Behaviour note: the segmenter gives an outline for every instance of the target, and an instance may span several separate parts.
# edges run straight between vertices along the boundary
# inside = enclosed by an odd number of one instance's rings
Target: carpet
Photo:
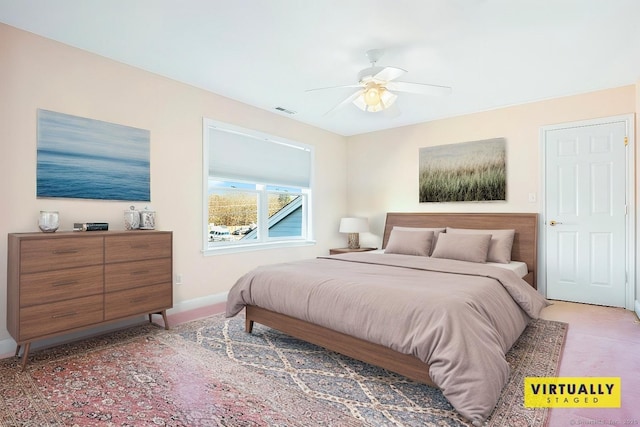
[[[362,423],[295,389],[280,386],[228,359],[181,338],[177,329],[166,331],[150,323],[117,332],[32,353],[28,367],[23,373],[16,358],[0,360],[0,427],[86,426],[150,426],[297,427],[334,426],[357,427]]]
[[[253,334],[244,334],[244,320],[240,315],[230,320],[218,315],[177,326],[168,331],[151,324],[145,324],[97,337],[38,351],[33,351],[26,371],[21,372],[17,358],[0,360],[0,426],[22,427],[39,426],[222,426],[227,427],[400,426],[468,426],[437,389],[409,381],[402,377],[292,338],[256,323]],[[548,410],[522,408],[523,380],[524,376],[552,376],[556,374],[566,330],[564,323],[538,320],[531,323],[507,356],[513,374],[488,422],[487,427],[508,426],[542,427]]]
[[[244,333],[244,318],[238,316],[230,319],[212,317],[184,325],[179,332],[181,336],[253,370],[256,374],[301,391],[373,426],[411,427],[416,426],[472,426],[457,413],[438,389],[411,381],[403,377],[293,338],[256,323],[252,334]],[[533,320],[507,354],[511,375],[492,414],[485,424],[488,427],[539,427],[545,425],[548,414],[547,408],[527,408],[523,406],[524,376],[556,376],[567,328],[565,323],[542,320]]]

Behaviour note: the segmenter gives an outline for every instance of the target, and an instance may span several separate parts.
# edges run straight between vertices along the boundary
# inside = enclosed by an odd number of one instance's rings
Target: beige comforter
[[[236,315],[247,305],[254,305],[310,322],[356,337],[389,347],[399,352],[413,355],[430,365],[430,377],[460,414],[478,425],[490,415],[509,376],[509,368],[505,358],[506,353],[522,332],[531,318],[537,318],[541,309],[548,304],[544,298],[511,271],[490,266],[445,259],[378,253],[351,253],[346,254],[260,267],[241,277],[229,292],[226,313],[228,317]]]

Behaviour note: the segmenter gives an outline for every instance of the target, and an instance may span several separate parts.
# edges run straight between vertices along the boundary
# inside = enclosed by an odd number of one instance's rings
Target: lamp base
[[[360,248],[359,241],[359,233],[348,233],[348,248],[351,249],[358,249]]]

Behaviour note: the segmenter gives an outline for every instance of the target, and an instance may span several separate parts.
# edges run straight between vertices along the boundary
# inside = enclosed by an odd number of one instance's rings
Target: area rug
[[[26,370],[21,372],[17,358],[0,360],[0,427],[67,426],[222,426],[226,427],[405,426],[468,426],[437,389],[413,382],[402,377],[292,338],[256,323],[253,334],[244,333],[244,319],[240,316],[230,319],[218,315],[177,326],[166,331],[150,323],[94,338],[33,352]],[[513,374],[488,422],[487,427],[508,426],[543,427],[547,414],[546,409],[529,409],[522,406],[523,380],[524,376],[552,376],[556,374],[566,330],[564,323],[537,320],[532,323],[507,355]]]
[[[32,352],[26,371],[22,372],[16,358],[0,360],[0,426],[22,427],[69,426],[187,426],[268,427],[363,426],[362,422],[292,388],[282,386],[228,359],[182,338],[176,331],[165,331],[149,323],[118,332],[45,350]],[[222,319],[216,318],[213,322],[219,323]]]
[[[215,353],[224,355],[240,365],[251,368],[258,376],[268,377],[273,381],[299,390],[373,426],[411,427],[416,426],[472,426],[457,413],[438,389],[411,381],[403,377],[293,338],[256,323],[252,334],[244,333],[244,317],[225,319],[218,316],[189,323],[180,328],[180,335]],[[542,320],[533,320],[506,356],[512,373],[493,412],[485,425],[489,427],[540,427],[545,425],[548,414],[547,408],[527,408],[523,406],[524,376],[556,376],[567,329],[566,323]]]

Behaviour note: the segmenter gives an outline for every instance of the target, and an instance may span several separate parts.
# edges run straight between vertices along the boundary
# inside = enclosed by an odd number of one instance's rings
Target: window
[[[262,248],[288,246],[312,243],[311,212],[310,208],[313,149],[309,146],[204,118],[203,134],[204,160],[204,233],[203,246],[206,253],[232,252]]]

